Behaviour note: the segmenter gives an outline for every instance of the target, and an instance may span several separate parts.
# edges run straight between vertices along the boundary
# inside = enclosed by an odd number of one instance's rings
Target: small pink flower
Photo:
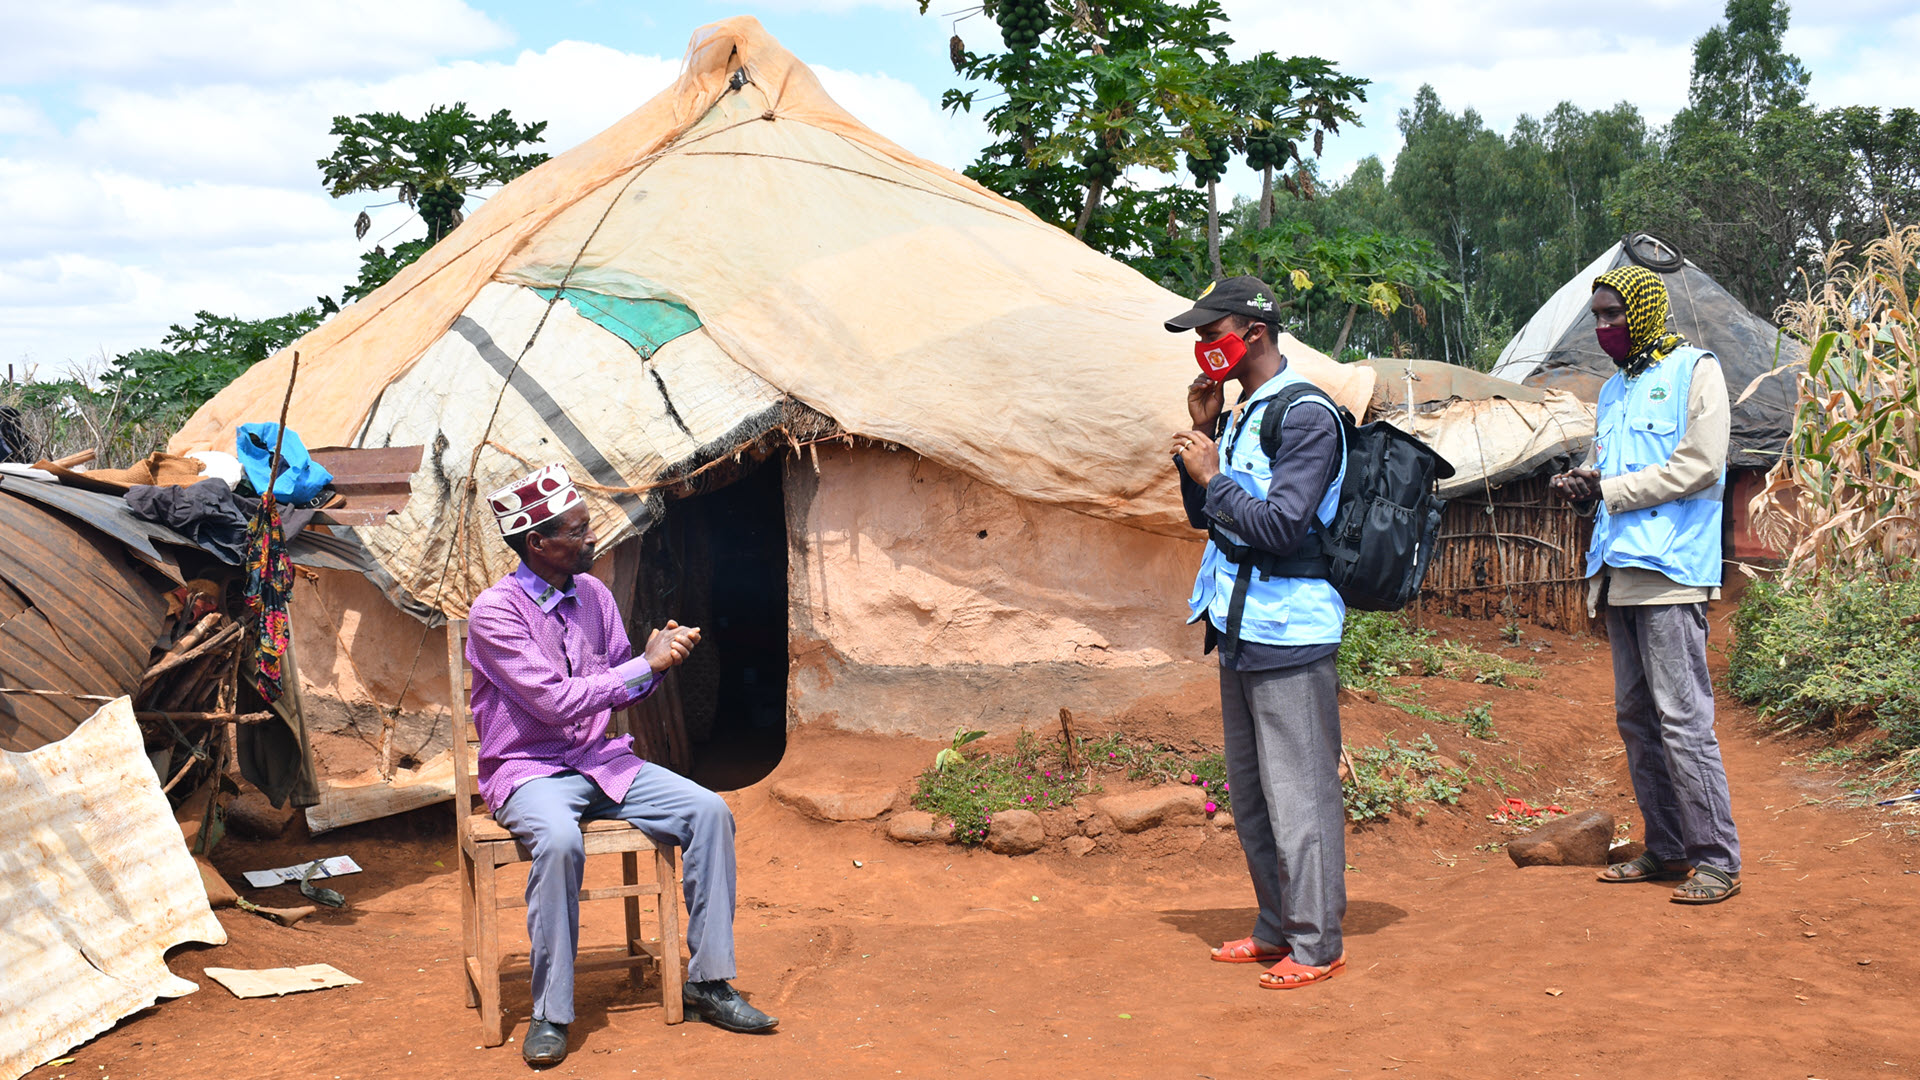
[[[1205,803],[1204,809],[1207,814],[1212,814],[1216,812],[1218,808],[1217,804],[1211,801]]]
[[[1224,792],[1226,791],[1230,791],[1230,784],[1226,782],[1223,782],[1221,790]]]

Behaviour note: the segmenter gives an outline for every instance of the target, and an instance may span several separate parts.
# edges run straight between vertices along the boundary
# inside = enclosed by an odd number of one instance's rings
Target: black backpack
[[[1369,611],[1398,611],[1416,596],[1437,542],[1444,501],[1436,495],[1437,480],[1454,476],[1454,467],[1421,441],[1382,420],[1360,426],[1320,388],[1304,382],[1291,385],[1268,399],[1258,434],[1262,451],[1272,460],[1280,448],[1282,422],[1289,407],[1301,398],[1316,397],[1333,407],[1339,419],[1346,468],[1333,521],[1323,527],[1315,515],[1306,541],[1285,557],[1214,539],[1225,556],[1248,570],[1258,570],[1265,576],[1324,578],[1334,585],[1348,608]],[[1238,618],[1230,616],[1230,638],[1237,638]],[[1244,600],[1244,586],[1236,589],[1236,600]]]

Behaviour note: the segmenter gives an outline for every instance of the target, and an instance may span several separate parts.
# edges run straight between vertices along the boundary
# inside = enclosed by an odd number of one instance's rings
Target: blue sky
[[[51,376],[148,344],[200,308],[252,318],[283,314],[351,281],[364,249],[419,233],[406,208],[377,209],[374,233],[356,242],[350,224],[368,198],[333,201],[320,188],[314,161],[331,150],[330,116],[379,109],[415,113],[454,99],[550,122],[548,149],[558,151],[591,135],[667,86],[696,27],[732,14],[751,14],[819,73],[829,92],[864,122],[919,154],[961,168],[985,140],[978,118],[942,113],[936,102],[955,80],[946,56],[950,18],[967,0],[935,0],[928,17],[910,0],[678,0],[73,0],[0,3],[0,234],[0,362]],[[1567,99],[1589,110],[1630,99],[1656,124],[1685,103],[1691,41],[1721,18],[1722,0],[1620,0],[1604,5],[1487,0],[1345,0],[1341,4],[1224,0],[1239,53],[1320,54],[1373,81],[1363,126],[1328,142],[1324,171],[1337,178],[1368,153],[1390,160],[1399,143],[1393,120],[1423,83],[1432,83],[1450,108],[1473,106],[1498,130]],[[1812,94],[1821,105],[1920,103],[1920,12],[1910,0],[1831,0],[1797,5],[1787,45],[1814,71]],[[977,15],[958,28],[976,46],[997,43],[996,30]],[[1233,168],[1227,186],[1250,194],[1254,174]]]

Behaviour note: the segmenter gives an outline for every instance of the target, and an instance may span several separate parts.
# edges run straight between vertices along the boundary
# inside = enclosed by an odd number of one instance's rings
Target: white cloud
[[[0,7],[0,83],[31,84],[39,81],[108,78],[125,83],[154,77],[169,82],[286,82],[333,74],[365,74],[408,70],[447,55],[462,55],[511,43],[511,33],[461,0],[333,0],[324,6],[297,0],[161,0],[142,3],[81,0],[40,3],[22,1]]]
[[[950,114],[910,84],[885,74],[864,74],[816,66],[813,70],[830,96],[865,125],[921,157],[958,171],[972,162],[989,138],[985,123],[977,115],[968,113]]]
[[[430,105],[464,101],[478,114],[508,108],[519,121],[548,120],[544,150],[556,154],[600,132],[674,82],[680,59],[638,55],[591,43],[565,41],[503,61],[453,61],[366,81],[333,76],[283,84],[195,83],[162,89],[115,85],[88,86],[78,96],[87,114],[62,135],[22,99],[0,98],[0,134],[16,131],[0,155],[0,287],[0,361],[36,360],[48,372],[103,350],[108,356],[157,341],[167,326],[203,309],[257,319],[301,307],[355,279],[360,251],[420,236],[423,228],[406,206],[377,206],[389,197],[367,193],[336,201],[325,195],[314,162],[332,151],[331,116],[377,110],[417,115]],[[816,68],[834,98],[871,126],[922,156],[956,168],[971,160],[984,133],[976,118],[948,116],[911,85],[890,76]],[[374,227],[362,243],[353,241],[350,223],[362,207],[371,207]]]

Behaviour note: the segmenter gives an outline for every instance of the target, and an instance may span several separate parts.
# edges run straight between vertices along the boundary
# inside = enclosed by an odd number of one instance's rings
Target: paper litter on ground
[[[204,969],[205,975],[228,989],[238,998],[277,996],[304,991],[360,984],[361,980],[352,977],[327,964],[313,964],[290,968],[260,969],[234,969],[211,967]]]
[[[243,875],[252,888],[265,888],[289,882],[299,882],[306,874],[307,868],[313,865],[312,860],[291,866],[269,870],[246,871]],[[313,880],[360,872],[361,868],[348,856],[338,856],[320,860],[320,867],[311,875]]]

